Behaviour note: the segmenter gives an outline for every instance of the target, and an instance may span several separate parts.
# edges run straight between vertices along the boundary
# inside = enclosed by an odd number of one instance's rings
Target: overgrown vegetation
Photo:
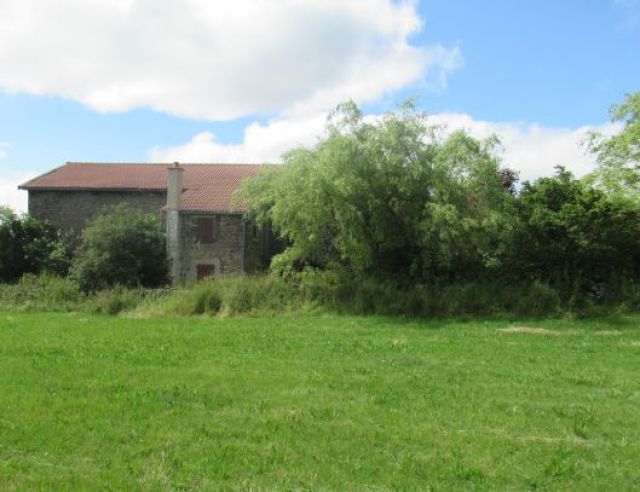
[[[628,293],[636,290],[640,274],[640,202],[624,194],[593,186],[588,180],[578,180],[560,166],[555,176],[542,178],[515,190],[516,172],[502,168],[495,150],[496,138],[478,141],[462,132],[447,134],[429,125],[426,117],[408,105],[376,122],[366,121],[354,104],[340,106],[328,123],[325,137],[312,148],[295,149],[286,154],[283,168],[270,170],[248,182],[240,194],[254,219],[271,225],[288,243],[287,249],[272,261],[272,270],[279,275],[305,279],[314,272],[334,274],[335,278],[346,279],[345,289],[374,285],[380,296],[387,289],[410,293],[422,290],[438,294],[463,285],[492,285],[496,306],[510,306],[510,291],[551,289],[557,299],[551,306],[573,306],[622,301]],[[624,147],[625,157],[637,171],[637,114],[627,106],[640,100],[634,96],[617,111],[622,115],[632,114],[623,134],[594,149],[603,152]],[[481,298],[477,287],[472,287],[475,299]],[[422,308],[406,312],[433,312]]]
[[[622,103],[613,105],[610,112],[612,121],[621,125],[623,130],[611,136],[605,136],[599,133],[591,133],[588,143],[589,148],[598,158],[598,168],[586,178],[587,182],[594,184],[610,193],[621,195],[640,202],[640,92],[635,92],[627,95]]]
[[[483,257],[493,256],[503,213],[512,195],[504,188],[498,160],[494,154],[495,138],[480,142],[459,131],[443,139],[436,128],[429,127],[424,116],[408,105],[397,112],[387,114],[380,123],[367,123],[353,103],[339,107],[328,124],[326,137],[312,148],[295,149],[286,154],[284,166],[249,181],[241,195],[253,216],[260,222],[271,223],[275,230],[289,242],[289,247],[273,261],[275,271],[284,272],[310,267],[326,270],[346,269],[355,275],[407,283],[445,278],[474,278],[483,266]]]
[[[168,266],[164,234],[159,217],[154,214],[146,214],[123,204],[106,211],[90,222],[83,231],[81,245],[74,259],[71,276],[84,292],[95,291],[114,286],[151,288],[164,285],[168,278]]]
[[[13,282],[25,274],[38,274],[42,272],[60,275],[66,275],[69,269],[71,258],[68,240],[51,226],[26,215],[18,216],[11,210],[5,207],[0,207],[0,282]]]
[[[0,309],[100,313],[111,314],[126,313],[133,316],[146,317],[197,315],[228,317],[243,315],[275,315],[285,313],[326,313],[395,315],[438,318],[457,317],[504,317],[525,316],[530,318],[605,316],[615,313],[627,313],[640,311],[640,291],[633,285],[626,286],[623,294],[614,300],[605,302],[596,293],[563,299],[555,288],[538,281],[518,283],[506,283],[501,280],[463,281],[439,284],[419,284],[411,286],[389,283],[382,284],[374,279],[348,278],[337,272],[306,271],[286,279],[273,275],[254,277],[229,277],[204,281],[179,289],[129,289],[119,286],[87,294],[72,280],[49,276],[25,276],[16,284],[0,284]]]

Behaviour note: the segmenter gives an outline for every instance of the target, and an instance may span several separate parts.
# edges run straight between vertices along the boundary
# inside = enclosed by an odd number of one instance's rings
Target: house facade
[[[123,203],[143,212],[161,214],[167,231],[167,248],[173,281],[177,284],[206,277],[260,271],[266,268],[272,256],[279,248],[278,242],[267,228],[260,228],[244,218],[244,208],[241,202],[234,206],[232,197],[244,180],[257,174],[262,166],[249,164],[179,164],[99,163],[73,163],[62,166],[22,184],[19,188],[29,191],[29,215],[47,222],[73,236],[78,237],[86,223],[110,207]]]

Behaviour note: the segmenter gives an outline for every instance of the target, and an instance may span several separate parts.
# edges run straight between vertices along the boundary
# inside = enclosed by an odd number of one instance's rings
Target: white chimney
[[[175,162],[168,169],[167,194],[166,217],[166,231],[167,253],[170,264],[170,272],[173,285],[179,284],[181,280],[180,243],[179,239],[180,231],[180,219],[181,199],[183,188],[183,174],[184,168],[180,167],[179,162]]]

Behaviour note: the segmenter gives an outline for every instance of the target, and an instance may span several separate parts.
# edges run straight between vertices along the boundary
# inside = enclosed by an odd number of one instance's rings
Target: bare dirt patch
[[[514,326],[502,329],[497,330],[504,333],[520,333],[542,335],[556,335],[561,334],[557,331],[551,330],[550,329],[534,327],[526,326]]]

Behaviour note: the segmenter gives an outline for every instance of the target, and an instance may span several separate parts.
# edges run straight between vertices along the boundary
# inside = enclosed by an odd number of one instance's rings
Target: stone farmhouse
[[[67,233],[77,236],[89,220],[108,208],[123,203],[144,212],[161,214],[166,227],[168,256],[171,262],[171,274],[175,284],[205,277],[259,271],[265,268],[278,247],[278,243],[270,231],[257,226],[244,218],[243,204],[232,207],[232,196],[244,180],[257,174],[262,166],[251,164],[189,164],[91,163],[70,162],[23,184],[19,188],[28,191],[28,213],[38,219],[46,221]]]

